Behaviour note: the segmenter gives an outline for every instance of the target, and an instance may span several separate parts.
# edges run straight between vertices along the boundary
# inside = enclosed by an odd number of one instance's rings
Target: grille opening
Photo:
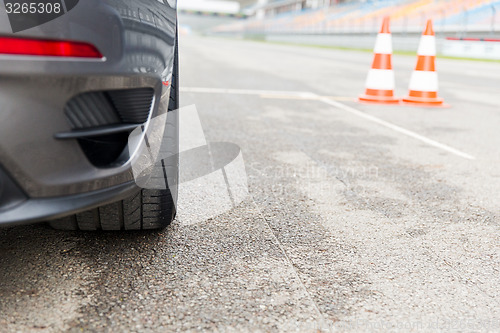
[[[154,100],[154,88],[137,88],[130,89],[102,91],[83,93],[72,98],[66,105],[64,111],[73,131],[78,130],[90,130],[113,126],[118,126],[126,124],[132,124],[141,125],[148,120]],[[115,167],[124,163],[127,159],[128,150],[127,148],[129,131],[99,136],[85,137],[78,138],[79,145],[89,161],[95,166],[100,168]]]
[[[143,123],[147,121],[153,100],[154,90],[151,88],[139,88],[141,89],[108,91],[107,95],[114,107],[120,118],[122,123]]]
[[[94,127],[118,124],[141,124],[147,121],[150,113],[154,95],[154,90],[151,88],[140,88],[136,89],[116,90],[83,93],[71,99],[66,105],[64,111],[73,129],[86,129]]]
[[[106,167],[111,167],[120,165],[120,158],[127,147],[129,133],[118,133],[99,137],[83,138],[78,140],[79,143],[82,150],[88,159],[94,166],[103,168]]]

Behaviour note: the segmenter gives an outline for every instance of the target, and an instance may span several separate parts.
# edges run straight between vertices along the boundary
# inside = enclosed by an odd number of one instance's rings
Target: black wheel
[[[172,112],[179,109],[179,78],[178,55],[178,44],[176,40],[174,64],[171,83],[170,97],[168,109],[167,123],[165,132],[168,137],[162,145],[161,150],[169,156],[175,156],[161,162],[156,173],[163,178],[167,176],[176,178],[165,182],[167,189],[142,189],[132,196],[124,200],[71,216],[49,222],[51,227],[61,230],[82,230],[86,231],[103,230],[138,230],[161,229],[166,227],[174,220],[176,213],[177,185],[169,188],[168,184],[177,184],[178,176],[178,149],[179,145],[178,118],[178,112]]]

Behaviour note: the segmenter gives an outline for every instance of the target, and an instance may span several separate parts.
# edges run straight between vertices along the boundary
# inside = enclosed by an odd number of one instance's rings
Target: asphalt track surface
[[[499,248],[500,194],[500,64],[439,59],[440,94],[451,107],[439,109],[358,104],[354,99],[361,93],[372,56],[368,53],[310,48],[234,40],[185,36],[181,41],[182,105],[196,105],[207,141],[236,143],[241,149],[248,177],[249,196],[234,208],[208,220],[198,215],[195,223],[189,223],[198,210],[180,211],[178,220],[163,232],[121,233],[86,233],[54,231],[43,225],[17,227],[0,230],[0,331],[157,331],[298,331],[303,332],[334,331],[422,331],[500,331],[500,253]],[[395,56],[394,63],[398,95],[405,95],[415,57]],[[202,191],[185,193],[181,200],[199,196]]]

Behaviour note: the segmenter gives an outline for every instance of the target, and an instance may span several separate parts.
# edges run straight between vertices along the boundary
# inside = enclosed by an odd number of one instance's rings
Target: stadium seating
[[[354,1],[338,4],[330,7],[281,13],[273,16],[268,16],[263,19],[252,18],[229,25],[218,27],[218,31],[224,31],[233,32],[237,31],[254,32],[308,32],[325,33],[348,32],[373,32],[377,30],[381,20],[385,16],[391,17],[391,24],[393,32],[416,32],[421,30],[427,19],[433,18],[437,31],[500,31],[500,0],[379,0],[377,1]]]

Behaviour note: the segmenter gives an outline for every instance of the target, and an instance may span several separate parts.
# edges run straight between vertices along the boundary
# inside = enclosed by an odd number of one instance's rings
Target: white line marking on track
[[[313,93],[300,91],[279,91],[257,90],[235,89],[213,88],[186,87],[185,87],[181,87],[180,92],[202,93],[223,94],[231,94],[254,95],[263,95],[270,96],[268,95],[281,96],[286,96],[299,97],[307,99],[317,99],[317,95]]]
[[[419,134],[376,117],[365,113],[354,108],[334,100],[328,97],[323,97],[310,92],[296,91],[275,91],[259,90],[237,89],[210,88],[194,87],[181,87],[180,92],[202,93],[223,94],[232,94],[255,95],[268,98],[272,96],[279,98],[286,96],[294,98],[311,99],[320,101],[326,104],[350,113],[364,119],[385,127],[399,133],[415,139],[422,142],[460,157],[471,160],[477,159],[471,155],[449,146],[423,136]]]
[[[413,138],[420,141],[432,146],[448,152],[463,158],[471,160],[475,160],[475,157],[454,148],[423,136],[418,134],[414,132],[393,124],[358,110],[342,103],[325,98],[319,98],[320,101],[326,104],[330,105],[348,112],[357,116],[378,124],[392,130]]]

